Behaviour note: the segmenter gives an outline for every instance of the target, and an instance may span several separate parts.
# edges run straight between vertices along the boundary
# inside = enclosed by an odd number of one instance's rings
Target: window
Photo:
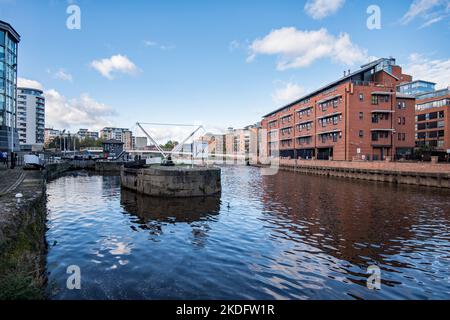
[[[372,105],[378,105],[378,96],[376,95],[372,95]]]
[[[426,119],[426,115],[424,114],[420,114],[422,115],[418,115],[417,118],[418,121],[425,121]]]
[[[372,132],[372,141],[378,141],[378,133],[376,132]]]
[[[364,137],[364,131],[363,130],[359,130],[359,137],[362,137],[360,138]]]
[[[359,95],[359,99],[361,102],[364,101],[364,96],[361,92]]]
[[[364,114],[365,113],[361,112],[359,114],[359,119],[362,120],[364,119]]]

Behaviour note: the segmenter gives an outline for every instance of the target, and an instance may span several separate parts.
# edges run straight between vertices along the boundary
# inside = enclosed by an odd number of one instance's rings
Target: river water
[[[223,192],[220,198],[177,200],[153,199],[120,189],[120,177],[91,175],[80,173],[65,176],[48,184],[48,230],[46,235],[49,246],[47,268],[49,280],[48,291],[52,299],[450,299],[450,191],[344,180],[282,172],[274,176],[262,176],[259,168],[227,167],[222,169]],[[76,265],[81,271],[81,290],[68,290],[67,285],[67,267]],[[367,289],[369,265],[380,268],[381,287],[378,291]]]

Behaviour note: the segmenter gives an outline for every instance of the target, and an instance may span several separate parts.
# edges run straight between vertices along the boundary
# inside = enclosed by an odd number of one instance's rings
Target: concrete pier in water
[[[121,181],[122,187],[147,195],[157,197],[196,197],[216,195],[221,194],[221,168],[216,168],[181,166],[168,167],[156,165],[147,168],[137,169],[123,167],[121,173]]]

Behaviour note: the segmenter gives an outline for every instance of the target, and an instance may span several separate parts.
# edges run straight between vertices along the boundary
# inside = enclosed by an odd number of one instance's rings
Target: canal
[[[48,183],[48,230],[46,236],[49,247],[47,259],[48,291],[52,299],[432,299],[448,299],[450,292],[450,192],[434,189],[340,180],[282,172],[275,176],[262,176],[259,168],[227,167],[222,170],[223,191],[221,198],[177,200],[160,200],[137,195],[121,189],[119,177],[91,175],[82,172],[67,175]],[[77,265],[81,271],[81,290],[66,289],[67,266]],[[377,265],[381,271],[381,290],[367,289],[367,267]]]

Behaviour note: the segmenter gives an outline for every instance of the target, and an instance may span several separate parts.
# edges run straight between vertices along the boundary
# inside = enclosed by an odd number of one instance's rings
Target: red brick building
[[[449,88],[427,93],[416,96],[416,145],[419,146],[427,145],[431,147],[436,151],[440,153],[446,153],[450,148],[450,88]]]
[[[411,154],[415,145],[414,127],[415,115],[415,98],[397,92],[396,87],[400,83],[412,81],[412,77],[402,73],[402,69],[395,64],[395,58],[377,60],[363,66],[356,72],[351,73],[265,116],[262,121],[262,128],[267,130],[269,157],[278,155],[283,158],[309,158],[343,160],[365,159],[370,160],[382,160],[390,157],[407,155]]]

